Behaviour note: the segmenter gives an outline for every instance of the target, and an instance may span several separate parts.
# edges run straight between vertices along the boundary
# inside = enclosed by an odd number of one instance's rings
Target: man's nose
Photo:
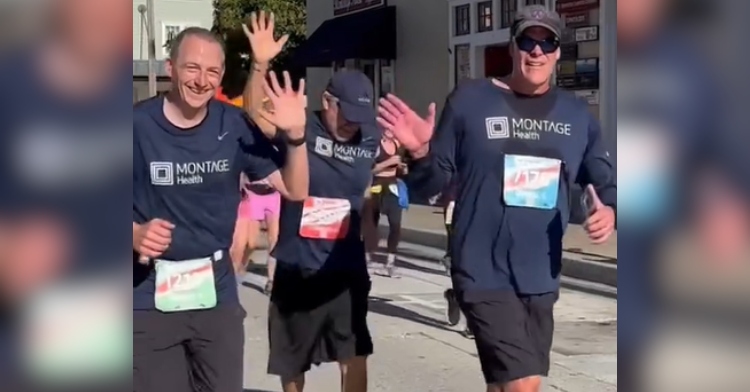
[[[205,72],[200,72],[198,76],[198,78],[196,78],[196,85],[197,83],[200,87],[204,87],[207,85],[208,81],[207,73]]]
[[[536,44],[531,52],[528,53],[534,57],[539,57],[544,55],[544,53],[541,48],[539,44]]]

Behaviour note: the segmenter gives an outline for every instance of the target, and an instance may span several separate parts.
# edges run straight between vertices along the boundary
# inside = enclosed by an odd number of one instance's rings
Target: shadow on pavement
[[[385,316],[399,318],[404,320],[413,322],[445,331],[459,333],[459,332],[453,329],[449,328],[445,322],[428,317],[416,312],[390,303],[393,300],[374,296],[369,297],[369,312],[379,314]]]

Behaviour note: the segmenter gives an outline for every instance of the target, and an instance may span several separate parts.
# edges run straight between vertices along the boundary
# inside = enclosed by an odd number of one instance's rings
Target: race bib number
[[[529,156],[513,155],[505,155],[504,172],[503,197],[506,205],[510,206],[550,210],[556,208],[558,200],[562,162],[556,159]]]
[[[85,380],[110,380],[127,375],[132,362],[132,321],[125,310],[128,305],[125,299],[127,291],[115,280],[69,282],[49,288],[31,298],[25,314],[22,343],[25,369],[35,380],[58,388]]]
[[[445,223],[446,225],[450,225],[452,224],[454,208],[455,206],[455,202],[451,201],[453,202],[450,202],[446,210],[445,217]]]
[[[217,304],[217,297],[214,279],[212,258],[199,259],[182,261],[155,260],[156,276],[155,304],[157,309],[163,312],[180,312],[184,311],[214,308]]]
[[[346,238],[350,226],[351,205],[348,200],[311,197],[305,200],[303,210],[300,227],[300,235],[305,238],[315,239],[334,240]]]

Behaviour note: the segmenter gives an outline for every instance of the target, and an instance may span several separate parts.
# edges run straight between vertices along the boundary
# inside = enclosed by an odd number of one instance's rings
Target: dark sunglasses
[[[542,40],[537,40],[525,35],[521,35],[517,37],[516,36],[515,41],[519,50],[526,52],[532,52],[538,45],[544,54],[549,54],[555,52],[560,46],[560,41],[556,37],[552,37]]]

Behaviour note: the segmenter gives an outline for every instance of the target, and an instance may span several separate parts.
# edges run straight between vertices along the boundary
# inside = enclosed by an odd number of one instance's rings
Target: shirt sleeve
[[[585,187],[589,185],[593,185],[602,203],[616,209],[617,205],[617,193],[616,176],[614,168],[611,161],[610,155],[606,147],[599,122],[589,113],[588,143],[580,169],[576,181],[578,185]]]
[[[251,182],[262,180],[281,168],[284,163],[284,156],[283,151],[276,147],[248,117],[243,115],[240,125],[240,135],[239,143],[245,159],[243,169]]]
[[[411,190],[420,198],[428,199],[440,193],[450,181],[455,169],[455,156],[457,135],[461,130],[462,124],[455,110],[455,104],[454,93],[449,96],[442,112],[432,140],[430,144],[430,150],[426,157],[411,161],[407,182]]]

